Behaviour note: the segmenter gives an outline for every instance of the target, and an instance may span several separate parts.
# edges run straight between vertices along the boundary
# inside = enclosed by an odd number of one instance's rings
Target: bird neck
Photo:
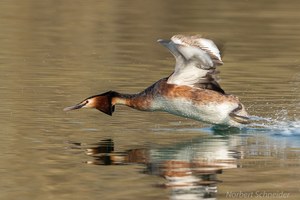
[[[129,106],[129,107],[140,110],[149,110],[151,98],[147,93],[143,92],[135,94],[126,94],[114,92],[116,93],[112,99],[112,105],[117,105],[117,104]]]

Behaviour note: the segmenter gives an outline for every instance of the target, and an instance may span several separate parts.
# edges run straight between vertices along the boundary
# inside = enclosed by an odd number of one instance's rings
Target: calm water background
[[[0,93],[1,97],[0,116],[1,129],[0,140],[0,199],[184,199],[197,199],[206,198],[229,199],[253,198],[257,195],[271,195],[266,199],[276,199],[280,193],[288,195],[288,199],[300,199],[300,193],[300,16],[298,0],[210,1],[97,1],[69,0],[62,1],[40,0],[5,0],[0,2]],[[112,118],[94,110],[83,110],[66,113],[61,109],[80,101],[88,96],[110,90],[131,93],[140,91],[157,80],[172,73],[174,62],[173,57],[155,41],[160,38],[167,38],[179,34],[201,34],[225,43],[224,64],[221,68],[222,87],[228,92],[239,96],[252,115],[270,118],[269,122],[241,130],[229,131],[214,129],[209,125],[163,113],[151,113],[135,111],[125,107],[118,107]]]

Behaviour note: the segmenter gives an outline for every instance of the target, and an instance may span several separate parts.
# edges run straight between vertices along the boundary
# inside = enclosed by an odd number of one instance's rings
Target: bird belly
[[[183,98],[169,99],[160,98],[155,101],[152,105],[153,110],[158,110],[167,112],[176,115],[196,120],[214,124],[221,124],[233,126],[236,126],[228,114],[238,107],[238,104],[234,102],[211,102],[207,103],[197,102],[191,101]]]

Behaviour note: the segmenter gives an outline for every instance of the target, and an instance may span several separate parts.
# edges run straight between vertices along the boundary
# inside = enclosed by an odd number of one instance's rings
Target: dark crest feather
[[[112,98],[116,96],[117,94],[117,93],[113,91],[109,91],[102,94],[89,97],[90,98],[94,98],[96,99],[96,103],[95,108],[104,113],[111,116],[115,109],[115,107],[116,106],[112,105]]]

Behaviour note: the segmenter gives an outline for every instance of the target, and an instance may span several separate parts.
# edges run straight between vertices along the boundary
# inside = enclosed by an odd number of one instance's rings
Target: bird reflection
[[[120,152],[114,151],[114,144],[113,140],[109,139],[104,139],[106,140],[100,140],[99,142],[89,145],[92,146],[86,149],[86,154],[89,156],[93,157],[93,160],[85,162],[88,164],[103,165],[122,165],[135,163],[138,164],[138,163],[145,164],[147,161],[147,155],[146,155],[148,151],[147,149],[132,149],[124,152]]]
[[[222,181],[217,179],[217,175],[222,173],[223,169],[232,168],[237,168],[237,161],[242,155],[237,151],[231,151],[227,140],[216,138],[211,138],[205,139],[201,138],[198,140],[184,142],[162,147],[132,149],[122,152],[114,151],[114,141],[111,139],[100,140],[99,142],[89,145],[86,149],[86,154],[94,159],[87,161],[86,164],[106,165],[145,164],[145,173],[151,175],[157,175],[165,178],[165,183],[158,186],[164,187],[170,190],[170,199],[215,199],[217,192],[217,184]]]

